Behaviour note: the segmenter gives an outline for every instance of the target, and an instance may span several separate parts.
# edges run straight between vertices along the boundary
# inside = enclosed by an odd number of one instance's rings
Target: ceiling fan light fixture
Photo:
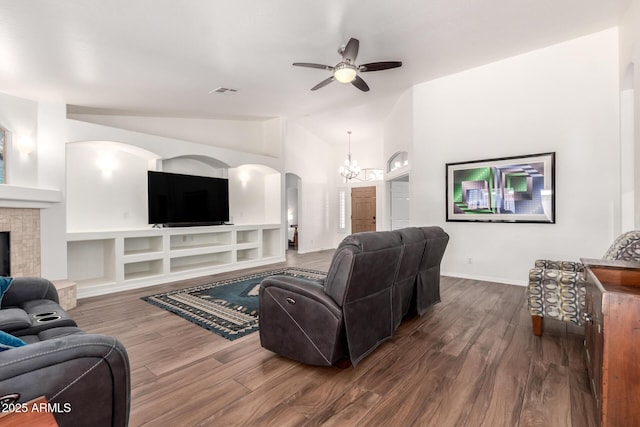
[[[343,83],[350,83],[356,78],[357,72],[356,67],[350,64],[342,63],[337,65],[334,69],[334,76],[337,81]]]
[[[368,92],[370,89],[366,82],[360,77],[360,73],[375,71],[380,71],[395,68],[402,66],[402,62],[398,61],[381,61],[357,65],[356,60],[359,48],[359,40],[351,37],[348,42],[344,47],[339,49],[338,53],[342,56],[342,60],[334,67],[328,65],[303,62],[295,62],[291,65],[303,67],[321,69],[332,72],[331,76],[323,80],[310,89],[313,91],[322,88],[334,81],[342,83],[350,83],[362,92]]]

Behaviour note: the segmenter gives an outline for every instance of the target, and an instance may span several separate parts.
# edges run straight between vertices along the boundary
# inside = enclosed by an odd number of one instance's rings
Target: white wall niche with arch
[[[228,178],[228,173],[229,165],[217,159],[203,155],[183,155],[171,158],[158,160],[157,165],[157,170],[165,172],[221,178]]]
[[[154,168],[159,157],[154,153],[132,145],[109,141],[85,141],[66,144],[66,166],[67,231],[84,231],[149,228],[147,215],[147,171]]]
[[[268,166],[257,164],[245,164],[228,169],[229,189],[230,222],[237,225],[254,224],[278,224],[282,223],[281,210],[281,193],[282,189],[281,172]]]

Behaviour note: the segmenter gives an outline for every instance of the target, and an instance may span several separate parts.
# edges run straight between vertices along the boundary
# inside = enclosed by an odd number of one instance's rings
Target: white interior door
[[[403,228],[409,226],[409,205],[410,197],[409,182],[405,181],[391,181],[391,229],[393,230]]]

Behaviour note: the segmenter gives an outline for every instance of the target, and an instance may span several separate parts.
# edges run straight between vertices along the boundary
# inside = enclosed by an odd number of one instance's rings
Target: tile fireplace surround
[[[34,276],[39,277],[41,270],[40,239],[40,209],[34,208],[0,208],[0,231],[10,231],[10,260],[11,276]]]

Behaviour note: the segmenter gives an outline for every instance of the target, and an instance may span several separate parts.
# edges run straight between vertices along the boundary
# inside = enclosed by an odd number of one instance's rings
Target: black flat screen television
[[[148,218],[149,224],[172,226],[218,225],[229,221],[229,188],[227,179],[152,171],[148,171]]]

